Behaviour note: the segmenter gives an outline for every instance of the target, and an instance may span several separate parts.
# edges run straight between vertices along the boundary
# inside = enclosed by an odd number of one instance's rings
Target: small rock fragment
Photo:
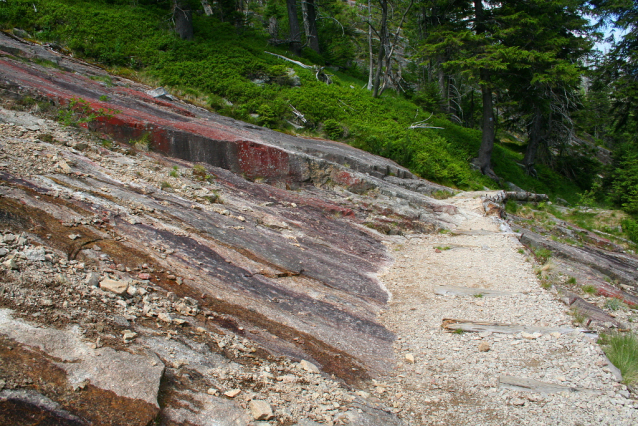
[[[123,335],[123,339],[124,341],[128,341],[134,339],[137,335],[138,334],[130,330],[124,330]]]
[[[525,402],[523,399],[519,398],[514,398],[511,400],[511,404],[517,406],[522,406],[526,403]]]
[[[17,262],[12,258],[9,259],[3,262],[4,267],[10,270],[18,270],[19,268]]]
[[[171,323],[173,320],[171,316],[168,313],[162,312],[157,315],[158,319],[162,321],[167,323]]]
[[[100,281],[100,274],[99,274],[95,272],[90,272],[92,273],[87,274],[85,281],[86,284],[93,287],[97,287],[99,285]]]
[[[534,340],[541,336],[541,334],[539,333],[535,333],[531,334],[526,332],[522,332],[521,335],[524,338],[530,340]]]
[[[557,339],[561,337],[561,333],[559,332],[553,332],[549,334],[551,335],[551,336]]]
[[[45,255],[45,251],[44,247],[36,247],[38,248],[28,249],[24,250],[23,254],[26,259],[32,261],[44,261],[46,260]]]
[[[230,390],[224,393],[224,395],[230,398],[234,398],[235,397],[241,393],[241,390],[239,389],[232,389],[234,390]]]
[[[413,364],[415,363],[415,359],[413,354],[409,353],[405,355],[405,358],[408,363]]]
[[[207,391],[208,394],[211,395],[217,395],[218,393],[218,391],[217,390],[213,388],[209,388]]]
[[[68,237],[70,238],[68,239],[75,240],[81,237],[81,235],[77,234],[70,234]]]
[[[249,408],[254,419],[257,420],[268,420],[273,418],[273,414],[271,406],[265,401],[261,400],[252,400],[249,404]]]
[[[490,346],[488,342],[483,341],[479,343],[478,348],[479,352],[487,352],[490,350]]]
[[[119,295],[123,295],[127,291],[128,287],[128,282],[113,280],[108,278],[103,280],[99,284],[100,288],[104,290],[110,291],[114,293]]]

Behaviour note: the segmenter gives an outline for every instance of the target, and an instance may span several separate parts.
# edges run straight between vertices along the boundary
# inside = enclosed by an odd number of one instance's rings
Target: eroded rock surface
[[[29,374],[8,368],[6,386],[9,392],[0,402],[16,408],[29,406],[34,420],[45,418],[71,424],[146,424],[153,419],[161,424],[248,424],[254,420],[248,403],[255,400],[271,406],[275,423],[400,424],[398,418],[379,399],[361,397],[352,388],[393,367],[392,334],[375,319],[390,296],[375,275],[392,260],[383,245],[386,235],[428,232],[458,224],[466,218],[454,206],[426,195],[450,189],[418,179],[392,162],[332,141],[298,138],[232,120],[179,101],[155,98],[146,93],[150,88],[128,80],[108,76],[102,70],[32,44],[0,35],[0,91],[7,109],[0,110],[0,164],[1,304],[3,309],[0,351],[14,354],[38,351]],[[72,117],[92,116],[76,130],[18,110],[27,95],[41,102],[30,109],[37,114],[43,100]],[[31,58],[49,61],[55,68],[33,64]],[[117,414],[99,407],[121,405]],[[21,400],[11,391],[29,392]],[[139,381],[134,374],[148,370]],[[103,395],[102,404],[90,404]]]

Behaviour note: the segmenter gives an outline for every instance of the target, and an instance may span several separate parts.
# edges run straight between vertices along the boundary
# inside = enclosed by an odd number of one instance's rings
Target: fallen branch
[[[293,105],[289,104],[290,108],[291,108],[293,113],[296,117],[298,119],[303,123],[306,124],[307,122],[307,120],[303,114],[296,109]]]
[[[412,125],[407,128],[410,129],[423,128],[432,129],[445,129],[442,127],[438,127],[429,125],[428,121],[432,118],[433,114],[432,112],[431,114],[427,119],[413,123]]]
[[[266,51],[264,52],[266,53],[275,56],[279,58],[293,63],[305,69],[313,69],[316,67],[308,65],[307,65],[295,60],[288,58],[284,56],[273,53]]]

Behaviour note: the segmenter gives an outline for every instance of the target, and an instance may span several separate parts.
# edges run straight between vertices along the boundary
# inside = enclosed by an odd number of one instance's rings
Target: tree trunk
[[[208,0],[201,0],[201,3],[205,13],[207,16],[211,16],[213,12],[209,2]]]
[[[278,37],[279,30],[278,21],[277,17],[273,15],[269,17],[268,32],[271,37],[275,39]]]
[[[543,118],[539,108],[536,106],[534,109],[534,114],[532,123],[529,129],[529,139],[524,158],[523,163],[526,173],[535,177],[536,173],[534,167],[537,151],[543,136],[542,133],[542,122]]]
[[[442,106],[445,113],[448,114],[450,110],[449,107],[449,99],[448,86],[446,83],[446,76],[442,67],[441,64],[444,61],[440,60],[437,69],[437,79],[440,93],[442,101]]]
[[[480,72],[481,80],[481,86],[483,105],[483,119],[482,142],[479,151],[478,156],[475,161],[475,165],[479,168],[482,173],[490,177],[495,178],[496,176],[491,168],[491,156],[493,148],[495,135],[495,127],[493,110],[491,84],[490,83],[490,71],[483,68]]]
[[[368,29],[368,38],[369,60],[369,68],[368,79],[367,90],[372,90],[373,86],[374,67],[374,63],[372,41],[372,27],[371,22],[372,18],[371,9],[371,0],[368,0],[368,22],[369,20]]]
[[[491,72],[487,69],[483,68],[479,71],[483,105],[483,117],[482,140],[478,155],[474,162],[481,172],[493,179],[498,179],[491,167],[491,156],[493,148],[495,135],[495,128],[491,81]],[[476,24],[476,34],[483,34],[485,30],[482,0],[474,0]]]
[[[377,98],[380,94],[380,86],[386,47],[388,43],[387,15],[388,13],[388,4],[387,0],[380,0],[381,10],[382,10],[380,32],[379,31],[380,41],[379,51],[378,54],[377,67],[373,84],[373,97]]]
[[[296,0],[286,0],[287,5],[287,9],[289,21],[290,41],[290,47],[293,53],[298,56],[301,52],[301,36],[297,14]]]
[[[193,40],[192,11],[186,2],[179,0],[173,0],[173,8],[172,12],[175,25],[175,30],[182,40]]]
[[[315,51],[315,52],[320,53],[317,29],[316,24],[316,14],[314,0],[302,0],[302,13],[305,33],[306,37],[309,47]]]

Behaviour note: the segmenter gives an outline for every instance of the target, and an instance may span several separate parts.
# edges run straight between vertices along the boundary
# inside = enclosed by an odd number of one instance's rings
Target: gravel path
[[[395,346],[398,364],[393,374],[378,381],[370,392],[390,405],[408,424],[477,425],[523,424],[528,425],[638,425],[638,402],[632,399],[625,386],[615,381],[601,349],[594,341],[595,336],[579,332],[544,334],[447,333],[441,328],[442,318],[450,318],[534,326],[573,327],[570,315],[552,292],[542,289],[533,271],[534,267],[514,235],[502,233],[496,221],[481,214],[481,203],[475,194],[467,193],[448,200],[464,210],[468,219],[463,226],[453,233],[398,240],[389,248],[397,260],[382,277],[393,299],[379,320],[398,336]],[[528,392],[501,387],[499,376],[511,376],[571,387],[586,388],[581,391],[566,391],[550,393]],[[439,296],[433,293],[434,288],[444,285],[511,291],[517,294],[497,297]]]

